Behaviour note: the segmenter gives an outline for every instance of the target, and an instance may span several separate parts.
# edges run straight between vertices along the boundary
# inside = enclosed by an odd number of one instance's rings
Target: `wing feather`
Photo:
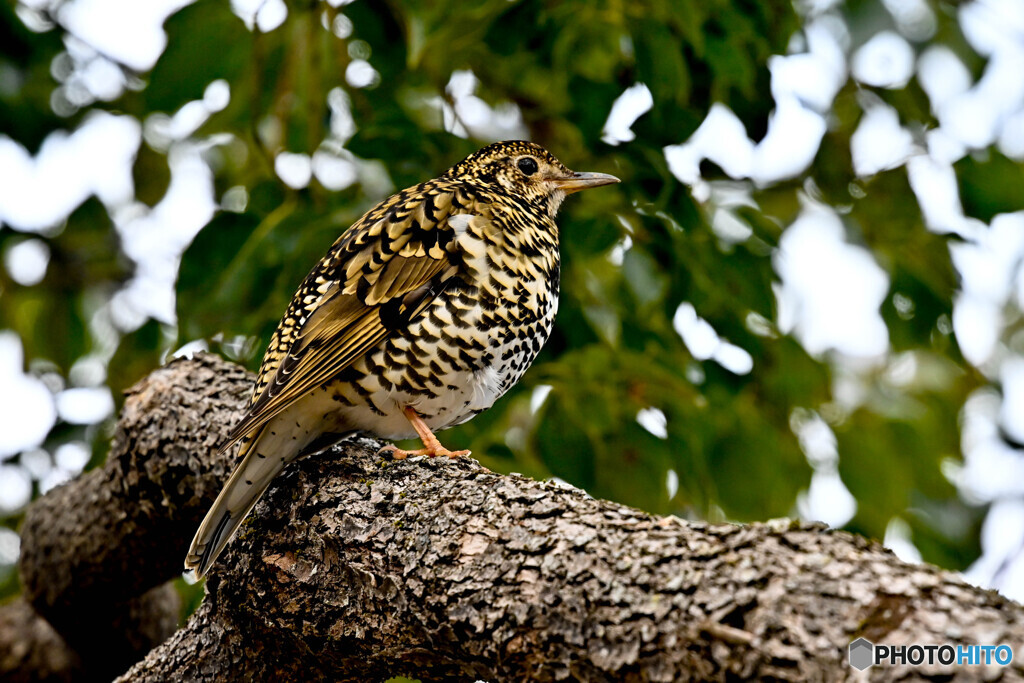
[[[373,210],[346,232],[301,286],[274,335],[263,363],[248,415],[231,431],[223,449],[257,430],[306,395],[324,385],[393,333],[395,321],[408,325],[458,276],[457,241],[448,221],[454,187],[443,188],[425,188],[432,202],[423,201],[424,185],[399,194]],[[424,221],[424,212],[432,209],[433,215]]]

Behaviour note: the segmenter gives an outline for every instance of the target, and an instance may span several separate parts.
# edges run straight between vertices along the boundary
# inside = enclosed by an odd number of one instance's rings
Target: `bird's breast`
[[[390,336],[353,366],[345,379],[334,384],[332,390],[349,424],[385,438],[410,438],[415,435],[401,411],[406,404],[414,407],[432,429],[442,429],[459,424],[488,408],[521,379],[550,335],[558,305],[557,275],[552,279],[550,262],[531,262],[476,239],[469,241],[470,269],[436,298],[415,321]],[[557,250],[552,258],[557,270]]]

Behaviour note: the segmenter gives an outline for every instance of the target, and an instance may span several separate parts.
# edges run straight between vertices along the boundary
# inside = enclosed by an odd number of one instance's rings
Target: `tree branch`
[[[186,625],[122,677],[121,681],[208,680],[379,680],[402,673],[429,680],[652,680],[759,678],[829,680],[849,677],[845,645],[858,636],[885,643],[1016,643],[1024,640],[1024,608],[927,565],[905,565],[880,546],[850,534],[786,522],[740,526],[689,523],[590,498],[580,490],[489,472],[470,458],[396,461],[375,455],[378,443],[361,439],[289,467],[262,500],[209,577],[206,601]],[[135,533],[100,525],[81,532],[112,537],[85,547],[109,549],[86,573],[94,587],[106,572],[121,572],[135,591],[176,574],[195,525],[226,473],[225,462],[211,458],[212,447],[233,422],[244,401],[237,369],[208,356],[171,364],[140,383],[127,402],[112,460],[135,458],[121,487],[143,496],[132,504]],[[68,596],[90,595],[59,567],[51,568],[63,587],[43,604],[76,604]],[[946,675],[939,667],[886,670],[893,675]],[[24,565],[46,562],[26,541]],[[127,544],[136,555],[126,563],[116,544]],[[139,540],[157,529],[159,542]],[[1024,668],[1019,660],[1010,673],[1019,676]],[[30,543],[45,537],[38,525]],[[84,561],[70,552],[61,561]]]
[[[470,459],[395,462],[374,455],[374,442],[299,463],[268,495],[209,581],[208,607],[185,630],[130,671],[123,681],[159,681],[173,671],[195,681],[224,677],[225,669],[210,663],[246,660],[245,669],[229,668],[231,680],[262,679],[380,680],[402,673],[428,680],[634,680],[727,679],[833,680],[848,673],[844,646],[859,635],[888,642],[1020,642],[1024,629],[1023,608],[931,567],[906,565],[878,545],[852,535],[786,521],[746,526],[697,524],[656,517],[553,484],[491,473]],[[241,656],[257,648],[274,656]],[[219,651],[197,646],[214,638]]]
[[[241,414],[253,382],[250,373],[207,353],[189,361],[176,361],[152,373],[128,392],[106,464],[48,493],[29,506],[21,531],[22,547],[19,565],[24,597],[57,631],[80,658],[81,670],[96,679],[115,677],[174,632],[181,606],[173,587],[160,585],[180,575],[184,549],[232,466],[228,456],[216,456],[216,447]]]
[[[62,639],[46,621],[40,617],[24,599],[18,598],[0,607],[0,679],[9,683],[70,683],[81,670],[81,664],[76,653],[68,648]]]

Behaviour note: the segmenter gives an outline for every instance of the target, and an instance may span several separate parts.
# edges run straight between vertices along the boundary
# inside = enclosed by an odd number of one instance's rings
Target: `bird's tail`
[[[269,486],[274,477],[285,467],[286,460],[276,455],[265,455],[259,450],[262,433],[258,433],[251,440],[243,441],[239,455],[241,459],[201,524],[193,540],[185,561],[185,569],[198,579],[205,575],[230,540],[235,531]]]

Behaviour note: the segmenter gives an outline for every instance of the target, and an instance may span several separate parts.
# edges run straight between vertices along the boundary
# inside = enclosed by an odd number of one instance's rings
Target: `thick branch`
[[[379,680],[401,672],[428,680],[560,680],[663,680],[773,677],[782,680],[828,680],[848,677],[844,646],[857,636],[888,643],[1014,643],[1024,641],[1024,608],[931,567],[905,565],[879,546],[848,534],[782,523],[745,526],[694,524],[658,518],[549,483],[493,474],[470,459],[394,461],[374,455],[379,444],[365,440],[293,465],[280,477],[211,574],[206,602],[185,627],[128,672],[121,680]],[[127,534],[121,521],[67,527],[98,538],[56,542],[38,522],[25,545],[22,574],[43,571],[56,577],[54,589],[35,579],[31,593],[43,606],[69,608],[114,590],[118,580],[136,592],[176,574],[188,540],[226,471],[226,462],[211,458],[212,449],[244,403],[246,379],[228,364],[205,357],[169,365],[140,384],[126,405],[112,459],[124,474],[65,502],[73,518],[93,520],[75,507],[112,488],[134,530]],[[31,546],[50,542],[46,553]],[[1020,662],[1008,673],[1020,677]]]
[[[82,671],[78,655],[68,647],[48,622],[38,616],[29,604],[20,597],[0,607],[0,679],[9,683],[70,683]]]
[[[256,510],[256,517],[235,541],[208,583],[208,606],[174,638],[133,669],[123,681],[160,681],[174,671],[190,680],[312,679],[366,681],[404,673],[427,680],[634,680],[729,679],[832,680],[849,674],[844,646],[859,635],[885,642],[1019,643],[1024,635],[1024,609],[991,592],[976,589],[932,567],[906,565],[882,548],[856,536],[785,522],[745,526],[693,524],[655,517],[552,484],[490,473],[471,459],[396,462],[375,455],[376,442],[335,451],[293,466]]]
[[[25,597],[81,657],[83,668],[93,678],[116,676],[175,631],[180,607],[175,591],[162,583],[180,575],[182,558],[195,528],[218,492],[230,466],[228,456],[215,457],[216,446],[239,417],[253,379],[240,368],[209,354],[192,360],[175,362],[151,374],[129,391],[106,465],[40,497],[28,510],[21,530],[22,550],[19,566]]]

